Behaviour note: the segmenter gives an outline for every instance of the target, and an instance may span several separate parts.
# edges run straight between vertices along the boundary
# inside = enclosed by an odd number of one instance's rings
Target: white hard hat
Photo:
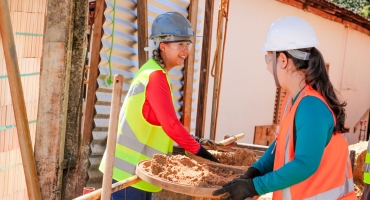
[[[293,16],[284,17],[279,19],[272,24],[269,29],[266,35],[264,46],[260,51],[283,51],[293,49],[298,49],[305,48],[314,47],[319,45],[315,32],[311,25],[306,21],[301,18]]]

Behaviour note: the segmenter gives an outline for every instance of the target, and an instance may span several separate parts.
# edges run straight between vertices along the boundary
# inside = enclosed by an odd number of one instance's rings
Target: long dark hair
[[[311,53],[309,61],[297,59],[291,56],[287,51],[283,51],[279,53],[284,53],[287,57],[291,59],[296,67],[298,71],[303,71],[305,75],[305,82],[322,95],[328,104],[330,108],[334,113],[336,117],[336,124],[334,129],[334,133],[338,132],[345,133],[350,129],[345,127],[345,120],[346,116],[344,107],[348,104],[345,102],[341,103],[339,100],[329,79],[328,73],[327,73],[324,60],[322,55],[320,51],[314,47],[309,49],[300,49],[298,50]]]
[[[157,49],[153,50],[152,55],[153,53],[152,57],[163,69],[164,64],[163,57],[162,59],[161,53],[161,49],[158,47]]]

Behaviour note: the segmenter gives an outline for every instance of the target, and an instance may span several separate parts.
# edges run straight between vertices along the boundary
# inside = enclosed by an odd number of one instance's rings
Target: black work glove
[[[207,143],[211,145],[216,146],[216,143],[214,141],[210,139],[200,138],[196,136],[192,135],[193,138],[200,144],[207,144]]]
[[[261,175],[260,171],[257,168],[253,167],[249,167],[245,174],[241,176],[240,177],[240,178],[245,179],[252,179]]]
[[[204,158],[214,162],[220,163],[217,158],[216,158],[210,153],[201,145],[200,144],[200,148],[197,154],[196,155]]]
[[[234,179],[230,182],[224,185],[224,187],[225,187],[232,184],[233,183],[238,179],[252,179],[256,177],[261,175],[259,170],[258,169],[253,167],[249,167],[245,174],[239,177]]]
[[[226,184],[219,189],[214,191],[211,195],[216,196],[226,193],[230,193],[228,195],[222,198],[222,199],[227,200],[244,200],[244,199],[259,195],[256,191],[253,183],[252,179],[237,179],[231,184]]]

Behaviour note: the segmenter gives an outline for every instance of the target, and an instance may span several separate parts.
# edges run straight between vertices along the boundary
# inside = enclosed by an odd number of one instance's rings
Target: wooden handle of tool
[[[136,175],[132,177],[131,177],[113,184],[111,187],[112,187],[112,193],[123,189],[128,187],[142,180]],[[92,192],[76,198],[73,200],[95,200],[102,199],[101,197],[102,189],[99,189]]]
[[[217,144],[226,145],[227,145],[236,141],[242,138],[244,138],[245,134],[243,133],[239,133],[241,134],[238,134],[232,137],[226,139],[219,142],[217,142]]]
[[[120,108],[122,92],[123,76],[119,74],[114,76],[113,90],[112,93],[112,101],[110,111],[110,115],[108,133],[106,150],[105,155],[106,159],[106,163],[103,178],[102,191],[101,195],[101,199],[111,199],[111,193],[112,177],[114,164],[115,152],[118,124]]]

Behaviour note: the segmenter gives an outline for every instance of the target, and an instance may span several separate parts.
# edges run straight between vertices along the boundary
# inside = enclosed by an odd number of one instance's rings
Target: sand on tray
[[[212,167],[204,164],[199,164],[195,161],[187,157],[182,155],[168,156],[164,155],[156,154],[150,162],[145,163],[143,169],[148,173],[161,179],[169,181],[176,183],[202,187],[218,187],[223,185],[229,182],[235,178],[240,176],[242,174],[235,174],[234,171],[223,168],[216,167]]]
[[[234,152],[223,152],[212,150],[208,150],[211,154],[215,156],[222,164],[237,166],[249,166],[253,164],[253,163],[257,161],[257,155],[252,150],[244,148],[236,148],[238,149]]]

